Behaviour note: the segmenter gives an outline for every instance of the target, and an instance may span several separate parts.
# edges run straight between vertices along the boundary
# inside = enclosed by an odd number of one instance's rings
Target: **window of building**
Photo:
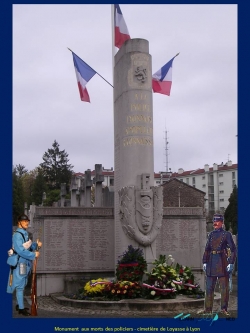
[[[192,177],[192,183],[194,186],[195,182],[195,177]]]
[[[213,211],[214,209],[214,202],[209,202],[209,211]]]
[[[156,181],[156,184],[160,184],[160,181]]]
[[[224,193],[224,190],[220,190],[219,193],[222,194]]]
[[[223,182],[219,182],[219,185],[223,185]]]
[[[219,177],[223,177],[223,174],[219,174]]]
[[[223,213],[225,210],[225,208],[224,207],[220,207],[220,211]]]
[[[206,184],[203,184],[202,186],[203,188],[206,187]]]
[[[210,202],[214,202],[214,195],[213,194],[209,194],[209,200]]]
[[[206,179],[205,178],[205,176],[202,176],[202,180]]]
[[[235,172],[232,172],[232,179],[235,179]]]
[[[110,186],[114,186],[114,179],[110,179]]]
[[[223,202],[224,200],[225,199],[220,199],[220,202]]]
[[[179,180],[183,182],[183,179],[179,179]]]
[[[236,184],[236,181],[234,179],[232,182],[232,183],[233,188]]]
[[[186,183],[189,184],[189,178],[186,178]]]
[[[194,188],[197,188],[195,187],[197,186],[193,185]]]

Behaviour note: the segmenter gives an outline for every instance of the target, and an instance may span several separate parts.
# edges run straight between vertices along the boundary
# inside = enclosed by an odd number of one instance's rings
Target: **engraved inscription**
[[[175,208],[171,208],[165,207],[163,210],[163,214],[166,215],[201,215],[202,217],[203,213],[203,209],[201,207],[189,208],[185,207],[181,208],[177,207]]]
[[[177,235],[178,235],[178,225],[176,225],[175,221],[163,221],[162,225],[161,232],[157,239],[157,247],[159,248],[159,252],[162,253],[166,253],[171,254],[177,250],[178,250],[179,243]]]
[[[47,271],[51,272],[68,271],[97,271],[101,270],[105,271],[114,269],[114,255],[113,251],[114,241],[114,227],[113,220],[76,219],[70,218],[72,219],[45,219],[43,225],[44,238],[43,255],[43,261],[38,268],[38,271]],[[41,224],[36,224],[36,219],[34,219],[34,225],[35,231]]]
[[[141,112],[145,111],[146,112],[150,112],[150,105],[148,104],[133,104],[135,103],[131,104],[131,112]]]
[[[107,215],[113,215],[113,209],[111,208],[56,208],[50,207],[48,208],[36,207],[36,215],[41,216],[48,215],[46,216],[63,215],[92,215],[96,216]]]
[[[127,135],[138,134],[145,134],[152,135],[153,133],[153,128],[149,127],[148,129],[148,127],[138,126],[130,126],[132,127],[127,127],[125,130],[125,131]]]
[[[141,122],[152,123],[152,118],[151,116],[139,115],[134,115],[132,116],[127,116],[127,123],[136,122]]]
[[[138,94],[136,92],[135,96],[135,100],[146,100],[148,98],[147,94],[144,93]]]
[[[182,252],[186,253],[186,251],[191,251],[196,249],[199,242],[199,222],[190,220],[173,220],[163,220],[161,231],[157,239],[158,253],[172,254],[176,252]]]
[[[147,145],[152,146],[153,144],[153,140],[151,138],[139,137],[132,137],[128,138],[125,138],[123,141],[123,145],[125,146],[138,145],[136,144],[141,145]]]

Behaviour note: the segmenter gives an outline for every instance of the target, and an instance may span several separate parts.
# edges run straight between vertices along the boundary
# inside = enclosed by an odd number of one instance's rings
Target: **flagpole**
[[[88,66],[98,75],[112,87],[114,86],[112,85],[102,76],[97,72],[90,66],[84,61],[78,56],[76,56],[80,59],[82,60],[80,61],[82,61]],[[76,55],[69,47],[68,50],[75,54]]]
[[[114,4],[111,4],[111,22],[112,38],[112,71],[113,85],[114,83],[114,60],[115,52],[115,48],[114,31],[115,27],[114,26],[114,21],[115,9]]]

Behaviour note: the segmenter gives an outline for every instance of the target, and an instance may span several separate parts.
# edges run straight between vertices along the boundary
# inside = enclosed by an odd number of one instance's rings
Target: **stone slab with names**
[[[109,216],[113,218],[113,208],[105,208],[101,207],[91,208],[84,208],[72,207],[68,208],[46,207],[36,207],[36,216],[86,216],[86,215],[98,217],[96,216]]]
[[[34,239],[39,238],[43,243],[37,266],[37,272],[41,273],[45,272],[49,273],[54,272],[80,272],[110,271],[114,270],[114,223],[113,219],[99,219],[95,220],[91,219],[71,218],[66,219],[49,217],[42,219],[34,219],[33,234]]]
[[[194,219],[190,220],[186,219],[173,219],[163,219],[162,227],[161,232],[157,237],[157,247],[156,251],[158,257],[160,254],[164,254],[167,256],[171,254],[177,262],[186,266],[190,266],[200,268],[201,264],[200,237],[200,224],[198,219]]]
[[[189,216],[198,216],[202,217],[203,215],[203,208],[199,207],[164,207],[163,210],[163,215],[170,216],[182,215]]]

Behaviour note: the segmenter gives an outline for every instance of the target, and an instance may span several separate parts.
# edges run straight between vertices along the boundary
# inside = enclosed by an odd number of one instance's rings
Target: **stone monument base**
[[[73,273],[51,273],[37,274],[37,296],[47,296],[53,293],[59,293],[63,292],[68,293],[73,293],[78,292],[79,289],[85,285],[85,283],[92,279],[105,278],[114,278],[114,270],[109,272],[95,272],[87,273],[89,272]]]
[[[167,311],[174,311],[178,315],[178,311],[196,309],[204,306],[204,298],[198,299],[189,298],[185,295],[179,295],[174,299],[170,299],[152,300],[140,298],[134,299],[125,299],[118,301],[96,301],[78,300],[70,299],[66,297],[61,293],[50,294],[50,296],[53,300],[58,303],[65,306],[70,306],[76,308],[81,308],[93,310],[100,310],[117,311],[119,310],[122,315],[122,311],[135,311],[140,312],[149,311],[153,315],[156,311],[159,315]],[[219,293],[215,293],[214,302],[214,307],[216,308],[220,306],[220,301],[221,297]]]

